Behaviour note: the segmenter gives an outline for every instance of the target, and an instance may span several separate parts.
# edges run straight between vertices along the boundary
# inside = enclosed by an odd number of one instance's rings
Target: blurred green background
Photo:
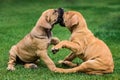
[[[120,75],[120,24],[120,0],[0,0],[0,80],[118,80],[120,79],[119,75]],[[55,73],[50,71],[42,61],[39,64],[39,68],[35,70],[29,69],[24,69],[22,65],[16,65],[16,71],[12,72],[10,72],[6,70],[8,59],[8,53],[11,46],[15,44],[19,41],[28,33],[29,33],[34,26],[37,20],[38,20],[42,13],[44,11],[51,8],[58,8],[60,7],[64,8],[65,11],[74,10],[79,12],[83,14],[83,15],[86,20],[88,27],[94,34],[94,35],[102,40],[108,45],[111,50],[113,57],[115,65],[114,73],[110,74],[106,74],[101,76],[97,75],[88,75],[83,73],[63,74]],[[68,40],[70,36],[70,32],[65,28],[58,26],[60,25],[55,25],[54,29],[52,30],[53,32],[53,36],[57,36],[61,40]],[[67,67],[57,64],[57,61],[62,59],[71,51],[64,49],[60,50],[57,55],[53,55],[51,51],[50,52],[51,47],[50,45],[48,52],[48,54],[58,67],[62,67],[66,68]],[[79,63],[83,62],[79,59],[75,59],[74,62]]]

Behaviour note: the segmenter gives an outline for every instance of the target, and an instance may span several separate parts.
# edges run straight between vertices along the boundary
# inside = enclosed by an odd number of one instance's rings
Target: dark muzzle
[[[58,17],[58,21],[57,21],[61,26],[65,26],[63,18],[64,10],[62,8],[58,8],[58,15],[59,13]]]

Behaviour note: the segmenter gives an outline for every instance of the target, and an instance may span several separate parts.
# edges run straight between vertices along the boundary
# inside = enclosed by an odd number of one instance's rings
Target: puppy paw
[[[61,41],[56,37],[52,37],[51,44],[56,45]]]
[[[55,54],[60,50],[58,49],[56,49],[52,48],[52,53]]]
[[[64,62],[64,60],[60,60],[59,59],[58,64],[63,64]]]
[[[56,68],[55,72],[58,73],[65,73],[63,74],[69,73],[69,70],[61,68]]]
[[[57,48],[54,46],[55,47],[51,47],[53,48],[51,49],[53,54],[57,53],[59,50],[59,48]]]
[[[28,64],[25,64],[24,67],[26,68],[35,69],[39,67],[35,64],[33,63],[32,63]]]
[[[16,68],[12,66],[8,66],[7,69],[9,71],[14,71],[15,69]]]
[[[56,68],[54,72],[59,73],[63,73],[63,70],[60,68]]]

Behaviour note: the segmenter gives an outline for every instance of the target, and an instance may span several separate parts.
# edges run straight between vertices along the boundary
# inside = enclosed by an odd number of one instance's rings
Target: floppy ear
[[[74,26],[78,24],[78,19],[77,15],[73,15],[72,18],[71,18],[69,23],[71,24],[68,26]]]
[[[45,16],[42,16],[40,20],[40,26],[47,29],[51,29],[52,27],[50,24],[47,19],[49,17]]]

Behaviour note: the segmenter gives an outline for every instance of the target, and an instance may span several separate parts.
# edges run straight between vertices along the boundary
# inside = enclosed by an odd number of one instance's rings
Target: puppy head
[[[42,21],[41,26],[47,28],[51,29],[52,27],[52,25],[53,27],[55,23],[56,24],[60,22],[62,18],[64,12],[63,9],[59,8],[57,9],[49,9],[43,12],[42,15],[41,19]]]
[[[67,28],[71,30],[73,27],[79,24],[79,20],[77,19],[79,19],[77,13],[78,15],[78,12],[70,11],[66,12],[65,11],[63,17],[63,21],[61,21],[60,25],[62,26],[66,26]]]

